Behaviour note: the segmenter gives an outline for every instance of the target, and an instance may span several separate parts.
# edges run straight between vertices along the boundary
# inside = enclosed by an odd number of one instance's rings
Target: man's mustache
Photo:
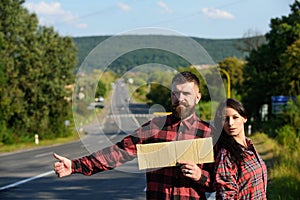
[[[185,106],[185,107],[189,106],[185,103],[183,102],[177,102],[175,103],[171,106],[176,107],[177,107],[181,105]]]

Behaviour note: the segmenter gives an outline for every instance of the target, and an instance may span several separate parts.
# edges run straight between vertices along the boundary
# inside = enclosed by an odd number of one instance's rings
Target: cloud
[[[74,27],[82,29],[87,27],[87,25],[83,23],[80,23],[80,21],[78,17],[71,12],[66,10],[62,9],[61,4],[58,2],[51,2],[47,3],[42,1],[43,2],[36,3],[28,2],[30,3],[25,3],[24,6],[26,8],[31,12],[33,12],[37,14],[39,21],[41,25],[51,25],[58,24],[62,23],[70,25]]]
[[[121,9],[121,10],[125,12],[129,12],[131,9],[131,8],[128,4],[122,3],[121,2],[116,5]]]
[[[219,9],[211,8],[203,8],[201,11],[204,15],[210,18],[215,19],[233,19],[236,17],[230,13]]]
[[[168,6],[168,5],[161,1],[158,1],[157,4],[163,11],[163,12],[167,13],[171,13],[172,11]]]

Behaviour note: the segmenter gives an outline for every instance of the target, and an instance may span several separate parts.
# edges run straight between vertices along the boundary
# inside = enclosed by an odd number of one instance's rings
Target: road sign
[[[284,108],[286,105],[288,101],[289,100],[294,98],[295,97],[287,96],[273,96],[271,97],[272,109],[272,114],[278,114],[282,113]]]

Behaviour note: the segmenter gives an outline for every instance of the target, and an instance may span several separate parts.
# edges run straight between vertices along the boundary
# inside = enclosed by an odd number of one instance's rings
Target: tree
[[[67,95],[66,85],[73,83],[74,79],[73,74],[73,70],[76,65],[76,51],[72,39],[67,37],[61,37],[51,28],[43,27],[39,27],[37,35],[39,46],[43,48],[39,49],[41,58],[37,62],[38,65],[34,67],[37,73],[36,74],[35,81],[37,89],[35,108],[32,109],[38,108],[39,112],[35,112],[35,116],[42,121],[36,126],[39,130],[33,130],[33,133],[37,131],[45,137],[50,137],[63,136],[68,133],[64,131],[64,121],[71,118],[71,108],[69,103],[64,99]]]
[[[152,83],[151,86],[150,92],[146,95],[147,99],[152,101],[152,103],[161,105],[164,109],[168,112],[172,111],[171,104],[171,100],[170,96],[171,92],[170,88],[168,88],[162,85],[156,83]]]
[[[300,121],[300,95],[299,95],[294,99],[296,100],[289,100],[287,104],[286,110],[284,112],[284,116],[286,120],[287,124],[295,128],[297,135],[298,139],[300,135],[300,129],[299,125]]]
[[[20,71],[21,67],[17,66],[20,64],[21,52],[24,47],[23,43],[25,39],[21,32],[27,32],[30,30],[25,26],[26,21],[33,24],[38,22],[36,20],[28,21],[30,16],[26,15],[24,10],[20,5],[24,2],[19,0],[5,0],[0,3],[1,14],[0,15],[0,29],[1,35],[4,39],[0,54],[3,63],[2,68],[4,77],[9,77],[6,83],[2,89],[3,91],[1,97],[0,106],[2,118],[6,122],[7,126],[14,126],[16,127],[20,124],[14,123],[14,119],[18,120],[23,119],[18,115],[21,115],[26,107],[24,100],[23,102],[24,93],[20,87],[20,80],[19,82],[20,75]],[[19,123],[24,125],[24,122]]]
[[[224,70],[228,73],[230,77],[231,93],[234,99],[235,98],[240,98],[237,96],[240,96],[243,92],[242,86],[243,82],[243,68],[245,64],[245,61],[234,57],[228,57],[226,58],[218,64],[219,67]],[[221,73],[224,80],[227,80],[225,75]]]
[[[286,71],[285,70],[286,78],[285,76],[286,82],[284,91],[288,91],[288,96],[295,96],[299,94],[300,94],[300,72],[299,74],[300,68],[300,39],[298,39],[291,45],[287,48],[287,49],[282,55],[280,59],[280,62],[284,64]]]
[[[237,48],[241,51],[247,54],[249,54],[252,50],[256,50],[263,44],[265,44],[266,40],[265,41],[265,36],[257,30],[249,29],[243,36],[243,37],[240,43],[238,43]]]
[[[244,69],[244,82],[243,86],[244,90],[244,102],[253,116],[259,121],[259,110],[262,105],[268,103],[270,106],[271,96],[284,95],[299,94],[299,91],[295,90],[295,88],[287,88],[287,85],[292,77],[296,77],[299,72],[299,65],[295,65],[298,59],[289,61],[287,66],[286,59],[291,58],[292,53],[288,48],[294,48],[299,45],[295,42],[300,39],[300,1],[295,1],[290,7],[292,12],[286,17],[271,19],[271,25],[270,23],[271,30],[265,35],[267,43],[261,46],[256,50],[251,51],[250,55],[246,59],[247,63]],[[296,70],[289,70],[290,66],[296,67]],[[294,44],[296,46],[289,47]]]
[[[20,0],[5,0],[0,3],[1,14],[0,12],[0,55],[1,59],[0,70],[1,93],[0,100],[0,115],[5,127],[12,132],[11,137],[16,141],[26,138],[31,138],[36,133],[40,134],[42,138],[60,136],[69,132],[65,130],[64,121],[70,117],[71,111],[71,107],[68,102],[64,99],[67,93],[64,87],[73,81],[73,76],[72,72],[76,64],[76,50],[71,38],[67,37],[61,37],[51,28],[38,26],[38,20],[35,14],[30,14],[26,9],[21,6],[25,1]]]

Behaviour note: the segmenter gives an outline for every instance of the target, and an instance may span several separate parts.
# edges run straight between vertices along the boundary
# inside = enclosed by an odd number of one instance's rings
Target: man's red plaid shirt
[[[133,133],[114,145],[106,148],[87,156],[72,161],[72,173],[81,173],[85,175],[89,175],[106,170],[109,170],[121,165],[123,163],[134,159],[137,155],[136,144],[143,144],[163,142],[209,137],[211,136],[211,129],[208,123],[201,120],[194,114],[191,118],[183,121],[178,120],[172,115],[155,118],[142,126]],[[183,175],[179,167],[169,167],[149,170],[146,172],[147,184],[147,189],[146,193],[147,199],[205,199],[205,192],[211,188],[210,174],[213,172],[214,164],[199,164],[199,166],[202,170],[202,174],[200,180],[196,182]]]

